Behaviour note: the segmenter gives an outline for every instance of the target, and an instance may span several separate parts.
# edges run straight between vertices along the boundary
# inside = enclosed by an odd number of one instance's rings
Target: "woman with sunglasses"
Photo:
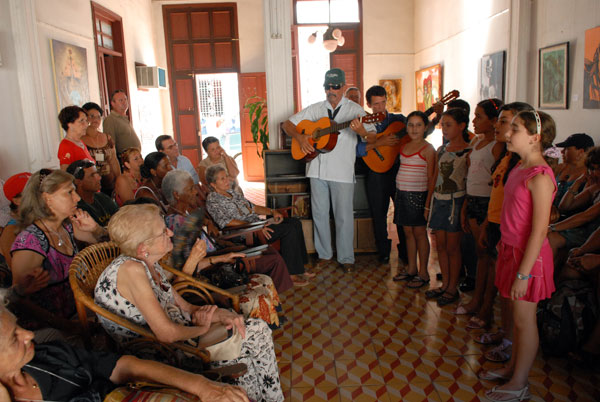
[[[28,297],[19,305],[28,309],[26,313],[18,316],[31,319],[23,325],[30,329],[50,327],[72,331],[76,328],[75,323],[68,320],[75,315],[74,299],[68,280],[68,274],[71,261],[78,251],[75,239],[88,243],[96,243],[106,232],[86,213],[77,208],[77,203],[80,199],[73,183],[73,176],[61,170],[42,169],[31,176],[22,193],[22,198],[19,210],[19,224],[23,230],[17,237],[12,246],[12,264],[13,284],[22,289],[28,288]]]
[[[58,157],[61,169],[64,170],[73,162],[83,159],[88,159],[94,162],[96,161],[91,155],[86,145],[81,139],[84,136],[89,125],[86,112],[81,108],[77,106],[67,106],[61,110],[58,116],[61,126],[65,130],[66,134],[65,138],[60,142],[58,150]]]
[[[88,102],[81,107],[86,112],[89,124],[85,134],[81,139],[95,159],[97,170],[101,176],[101,190],[111,197],[115,187],[115,180],[121,173],[114,143],[109,135],[99,131],[103,113],[102,108],[97,104],[92,102]]]

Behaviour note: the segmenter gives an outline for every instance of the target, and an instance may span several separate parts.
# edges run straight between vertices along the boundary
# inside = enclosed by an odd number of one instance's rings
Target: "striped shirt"
[[[401,191],[420,192],[427,191],[427,163],[425,157],[420,153],[428,146],[426,145],[415,153],[407,156],[402,150],[400,153],[400,167],[396,177],[396,188]]]

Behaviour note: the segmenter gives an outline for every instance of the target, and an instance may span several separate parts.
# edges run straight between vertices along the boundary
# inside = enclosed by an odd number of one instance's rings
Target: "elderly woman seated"
[[[162,189],[170,205],[165,221],[168,228],[174,232],[173,240],[174,246],[172,264],[177,268],[190,275],[201,275],[204,269],[211,267],[215,264],[232,263],[235,258],[245,257],[245,254],[233,252],[223,252],[219,254],[219,244],[203,228],[204,209],[199,208],[197,187],[188,172],[179,170],[172,170],[164,177]],[[282,257],[270,246],[264,254],[254,260],[254,274],[250,276],[249,282],[241,292],[240,302],[242,311],[246,317],[261,318],[273,328],[280,324],[276,310],[281,310],[278,293],[286,290],[292,287],[292,282]],[[201,239],[204,253],[208,252],[210,256],[204,258],[194,267],[183,264],[188,258],[192,248],[197,239]]]
[[[42,169],[31,176],[23,190],[19,211],[19,223],[22,229],[11,247],[13,283],[24,289],[28,288],[33,292],[18,307],[27,307],[28,316],[20,317],[32,321],[23,323],[29,330],[48,326],[69,331],[76,329],[69,319],[75,315],[74,297],[69,284],[68,272],[72,259],[78,251],[75,239],[88,243],[96,243],[106,232],[87,214],[76,207],[80,198],[76,192],[73,182],[73,176],[61,170]],[[30,286],[33,281],[38,286]]]
[[[278,211],[253,204],[239,193],[230,189],[230,182],[224,168],[219,165],[212,165],[206,171],[206,180],[211,189],[206,202],[207,210],[219,228],[245,224],[260,221],[259,215],[271,215],[274,223],[269,225],[262,230],[269,243],[280,240],[281,244],[280,252],[295,284],[304,284],[307,278],[315,277],[313,273],[306,273],[304,266],[308,260],[301,222],[295,218],[285,218]]]
[[[15,318],[3,305],[4,297],[0,297],[0,401],[33,401],[103,400],[106,394],[120,384],[135,381],[148,381],[175,387],[198,396],[201,400],[239,402],[248,401],[244,391],[238,387],[213,382],[200,375],[187,372],[156,362],[136,358],[132,356],[120,356],[109,353],[75,349],[61,341],[37,345],[33,343],[33,333],[18,326]]]
[[[244,322],[243,317],[235,313],[212,306],[196,306],[186,302],[174,291],[158,261],[173,249],[170,237],[174,234],[166,227],[156,205],[126,205],[111,218],[108,228],[110,238],[120,247],[122,254],[113,261],[99,277],[95,291],[95,302],[102,307],[139,325],[146,325],[152,330],[158,339],[165,342],[188,341],[192,343],[202,343],[202,337],[215,327],[221,325],[241,336],[241,350],[233,360],[211,362],[213,366],[235,363],[245,363],[249,371],[237,380],[239,385],[244,388],[250,398],[259,401],[283,401],[283,396],[280,384],[271,331],[263,320],[249,319]],[[137,335],[113,322],[101,319],[102,324],[110,335],[121,343],[134,339]],[[190,254],[191,265],[197,265],[203,256],[199,241]]]
[[[581,246],[588,238],[591,234],[600,224],[600,147],[595,147],[590,150],[587,155],[586,164],[588,171],[587,175],[576,180],[564,196],[558,209],[579,210],[584,210],[565,219],[549,226],[549,230],[548,239],[553,250],[555,259],[559,256],[558,251],[563,248],[568,249]],[[580,193],[579,191],[584,182],[588,182],[585,187]]]

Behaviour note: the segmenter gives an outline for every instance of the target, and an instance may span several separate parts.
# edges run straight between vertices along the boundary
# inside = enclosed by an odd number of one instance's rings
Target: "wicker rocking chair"
[[[191,346],[182,342],[177,342],[169,344],[159,341],[150,329],[135,324],[130,321],[111,312],[95,304],[94,299],[94,290],[99,277],[105,269],[120,253],[119,247],[110,241],[90,246],[81,251],[74,259],[70,267],[69,278],[71,287],[74,294],[78,316],[84,333],[84,339],[89,347],[90,339],[86,308],[87,309],[140,335],[140,338],[134,341],[133,347],[141,346],[150,347],[154,344],[160,345],[163,349],[162,354],[165,350],[172,356],[171,351],[178,349],[184,352],[198,357],[207,363],[210,358],[208,351]],[[214,304],[213,294],[218,294],[225,298],[229,298],[234,309],[239,312],[239,297],[221,289],[201,281],[161,263],[164,269],[174,275],[183,279],[173,286],[178,293],[191,293],[203,300],[208,304]]]

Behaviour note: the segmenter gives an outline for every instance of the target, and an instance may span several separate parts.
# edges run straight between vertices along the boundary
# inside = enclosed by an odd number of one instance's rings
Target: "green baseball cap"
[[[344,85],[345,83],[345,75],[344,71],[338,68],[334,68],[327,71],[325,75],[325,80],[324,85],[325,87],[329,85]]]

